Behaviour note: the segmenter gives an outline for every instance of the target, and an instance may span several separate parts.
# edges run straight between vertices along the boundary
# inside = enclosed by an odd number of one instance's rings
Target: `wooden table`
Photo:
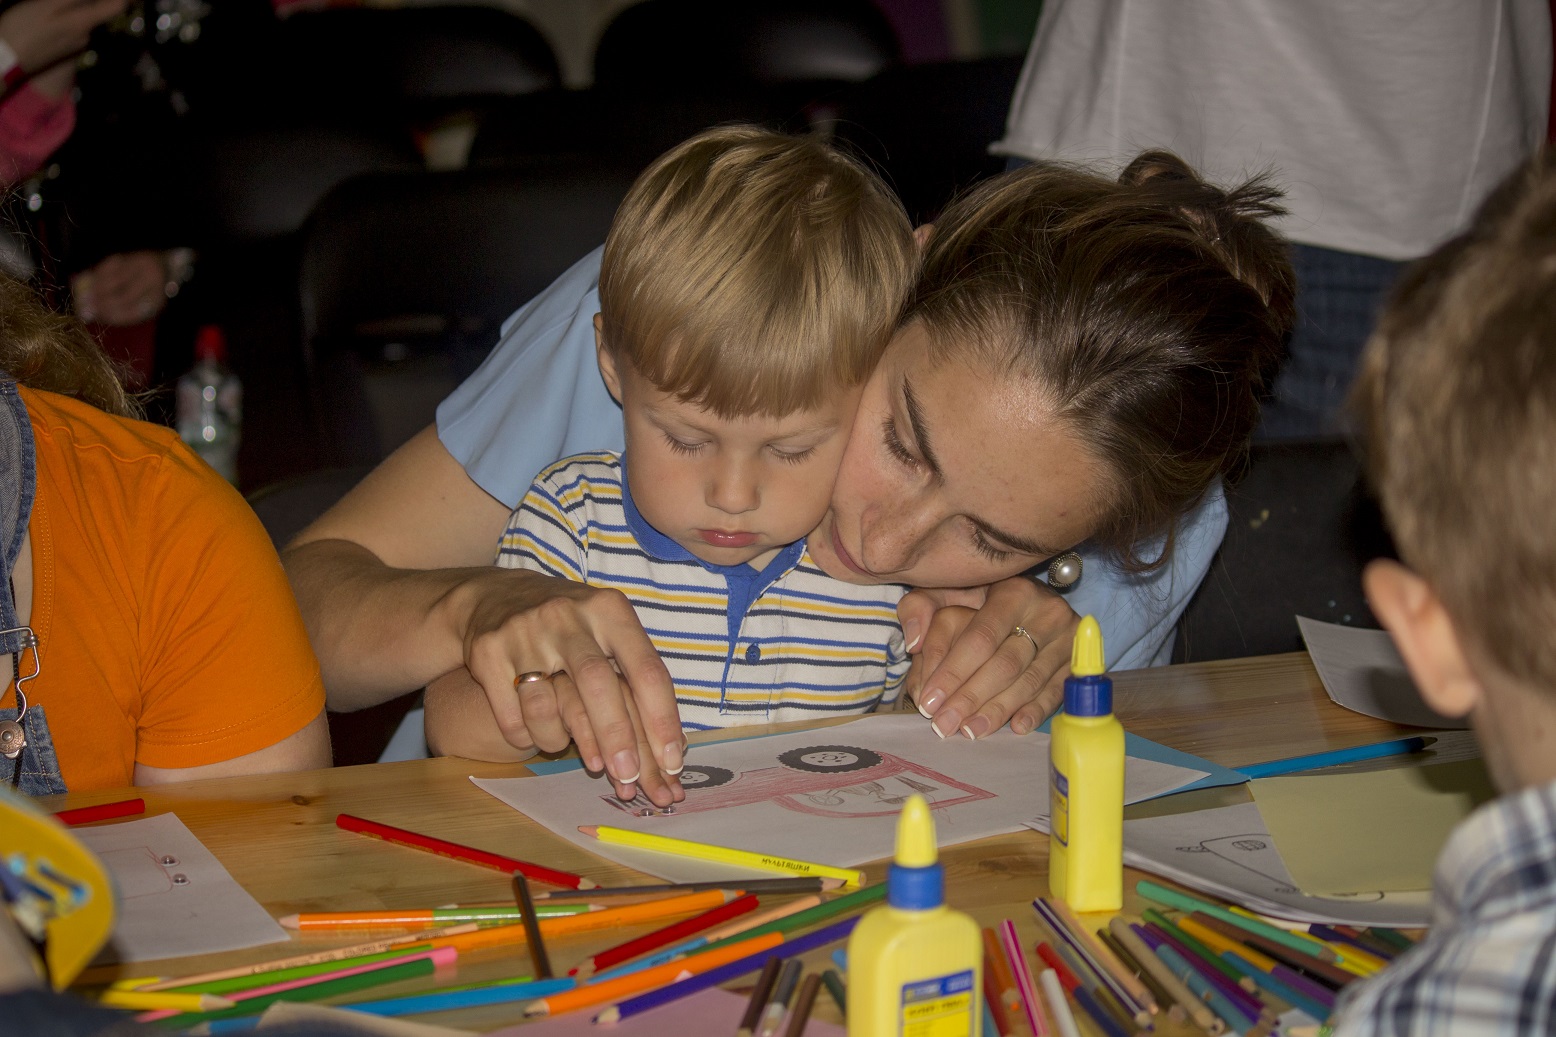
[[[426,907],[457,902],[500,901],[512,895],[502,874],[339,831],[333,823],[338,812],[351,813],[587,875],[606,885],[642,881],[642,876],[571,845],[472,785],[468,777],[525,775],[525,767],[440,758],[279,775],[197,781],[179,785],[73,793],[40,801],[55,810],[142,796],[149,815],[173,810],[254,897],[276,916],[299,911]],[[1382,740],[1403,729],[1343,709],[1330,703],[1305,653],[1126,672],[1115,676],[1115,709],[1129,731],[1230,766]],[[1047,893],[1047,837],[1026,830],[944,849],[949,900],[988,926],[1007,916],[1016,919],[1028,945],[1038,937],[1029,901]],[[275,958],[289,953],[358,941],[310,935],[279,945],[100,972],[96,975],[178,975]],[[521,947],[515,952],[488,951],[460,957],[459,983],[529,971],[528,960]],[[480,1032],[517,1020],[521,1005],[442,1013],[424,1020]],[[594,938],[560,939],[550,951],[558,969],[627,937],[614,931]],[[427,988],[433,981],[421,980],[380,988],[385,997]],[[873,882],[885,876],[882,861],[866,868]],[[761,734],[794,726],[752,729]],[[1125,908],[1139,910],[1130,894]],[[829,1001],[817,1013],[835,1012]],[[1126,874],[1126,889],[1139,876]]]

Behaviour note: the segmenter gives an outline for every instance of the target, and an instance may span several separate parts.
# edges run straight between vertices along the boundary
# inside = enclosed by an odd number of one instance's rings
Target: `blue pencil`
[[[396,1016],[533,1000],[571,989],[577,985],[576,979],[570,976],[524,983],[510,983],[440,992],[436,991],[397,998],[346,1004],[339,1007],[380,1016]]]
[[[1247,961],[1239,955],[1230,951],[1223,951],[1219,956],[1235,969],[1253,980],[1259,989],[1280,999],[1303,1011],[1320,1023],[1326,1022],[1330,1014],[1330,1009]]]
[[[795,937],[778,946],[769,949],[622,1001],[602,1011],[593,1018],[595,1023],[613,1023],[697,992],[760,970],[771,957],[789,958],[846,938],[860,920],[856,915],[810,933]]]
[[[1341,764],[1377,758],[1419,752],[1436,740],[1420,736],[1415,736],[1337,750],[1311,754],[1245,766],[1237,769],[1250,779],[1276,776],[1334,766]]]
[[[1206,1002],[1210,1008],[1227,1025],[1227,1031],[1237,1037],[1241,1037],[1250,1024],[1258,1021],[1250,1019],[1190,964],[1171,947],[1164,944],[1153,949],[1157,955],[1180,980],[1197,996]]]

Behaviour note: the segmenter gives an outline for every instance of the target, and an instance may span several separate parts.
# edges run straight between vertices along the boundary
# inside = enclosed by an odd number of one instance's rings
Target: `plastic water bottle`
[[[177,429],[181,439],[216,471],[231,483],[237,483],[236,457],[240,436],[242,413],[242,389],[239,380],[226,365],[226,339],[220,328],[213,325],[201,328],[196,338],[194,366],[179,379],[176,390],[176,409]]]

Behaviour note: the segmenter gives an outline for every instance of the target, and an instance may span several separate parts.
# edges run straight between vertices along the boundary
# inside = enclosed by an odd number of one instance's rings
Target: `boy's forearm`
[[[485,693],[465,669],[458,669],[432,682],[427,688],[425,698],[425,730],[428,747],[434,756],[454,756],[486,762],[518,762],[532,758],[537,752],[536,748],[520,749],[505,740]]]

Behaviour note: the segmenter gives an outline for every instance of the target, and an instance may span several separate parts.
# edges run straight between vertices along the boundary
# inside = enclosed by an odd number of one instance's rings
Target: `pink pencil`
[[[239,1002],[269,994],[273,994],[399,965],[426,958],[430,958],[436,968],[442,968],[454,962],[457,956],[457,948],[443,947],[413,953],[398,957],[232,993],[222,995],[229,1000]],[[137,1022],[152,1022],[184,1013],[178,1010],[165,1009],[141,1013],[136,1016]]]
[[[1035,1037],[1048,1037],[1049,1029],[1036,986],[1016,933],[1014,922],[1008,918],[999,924],[999,932],[1014,975],[1021,1000]]]

